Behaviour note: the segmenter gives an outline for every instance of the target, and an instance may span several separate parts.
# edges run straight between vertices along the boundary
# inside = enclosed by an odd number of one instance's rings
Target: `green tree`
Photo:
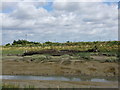
[[[9,43],[4,46],[10,46],[10,43]]]

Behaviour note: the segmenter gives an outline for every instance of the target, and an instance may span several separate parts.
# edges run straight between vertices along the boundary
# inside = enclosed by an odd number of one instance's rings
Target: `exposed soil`
[[[85,81],[77,82],[71,81],[73,82],[69,81],[49,81],[35,80],[3,80],[4,85],[5,84],[8,84],[19,85],[19,87],[24,88],[24,86],[29,86],[30,85],[35,87],[33,88],[59,88],[57,89],[62,88],[118,88],[118,82],[101,82],[103,83],[99,82],[90,82],[86,81],[85,83]]]
[[[70,76],[75,75],[79,76],[83,75],[96,76],[118,76],[118,64],[116,63],[112,63],[106,62],[102,63],[97,61],[90,61],[74,60],[62,60],[59,62],[49,62],[51,61],[45,62],[40,61],[42,62],[23,61],[7,60],[3,60],[2,65],[2,74],[7,75],[68,75]]]
[[[20,59],[22,58],[21,56],[19,57],[15,56],[14,59],[12,56],[11,58],[9,57],[4,58],[0,64],[0,66],[2,62],[2,74],[5,75],[39,75],[44,76],[49,75],[47,76],[51,75],[60,76],[80,76],[92,76],[99,77],[106,76],[104,77],[118,76],[118,63],[114,62],[99,62],[99,59],[100,60],[106,58],[104,57],[100,57],[102,58],[96,57],[92,57],[98,60],[98,61],[94,61],[78,60],[70,60],[62,59],[58,61],[57,60],[53,61],[45,60],[37,62],[36,62],[29,60],[24,60]],[[25,84],[27,86],[31,85],[35,87],[33,88],[117,88],[118,86],[118,82],[99,82],[81,81],[50,81],[44,80],[46,81],[38,80],[2,80],[4,84],[10,84],[19,85],[24,88]]]

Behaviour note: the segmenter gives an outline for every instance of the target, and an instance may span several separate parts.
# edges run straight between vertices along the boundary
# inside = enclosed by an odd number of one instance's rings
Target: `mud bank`
[[[86,82],[88,81],[84,82],[86,81],[79,82],[75,82],[71,81],[73,82],[69,81],[49,81],[35,80],[3,80],[4,85],[5,84],[8,84],[19,85],[19,87],[24,88],[25,84],[26,86],[29,85],[30,85],[34,87],[35,88],[118,88],[118,83],[116,82],[110,82],[112,83],[106,82],[101,82],[103,83],[99,82]]]
[[[83,62],[75,60],[66,61],[56,62],[38,62],[40,63],[32,62],[21,61],[7,60],[3,60],[2,63],[2,70],[3,68],[2,73],[4,75],[54,75],[58,76],[56,75],[69,76],[76,76],[74,75],[79,76],[83,75],[92,76],[118,76],[118,63],[113,63],[105,62],[103,63],[95,61],[85,61]]]

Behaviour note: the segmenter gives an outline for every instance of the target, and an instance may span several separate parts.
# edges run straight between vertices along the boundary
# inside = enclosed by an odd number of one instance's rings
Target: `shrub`
[[[33,55],[31,60],[33,61],[36,60],[41,60],[39,61],[43,60],[47,60],[49,58],[47,56],[43,55]]]

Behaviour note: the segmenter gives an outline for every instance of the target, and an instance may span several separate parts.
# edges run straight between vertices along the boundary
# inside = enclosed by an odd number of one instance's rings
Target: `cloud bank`
[[[3,2],[2,7],[2,12],[0,13],[0,17],[2,17],[2,23],[0,23],[0,26],[2,26],[3,44],[10,42],[11,42],[16,39],[25,39],[25,35],[27,34],[28,36],[28,40],[33,41],[44,42],[49,40],[50,41],[58,42],[73,41],[86,41],[107,40],[117,40],[118,38],[118,7],[117,3],[113,3],[93,2],[85,3],[87,2],[59,2],[55,0],[54,2],[7,2]]]

